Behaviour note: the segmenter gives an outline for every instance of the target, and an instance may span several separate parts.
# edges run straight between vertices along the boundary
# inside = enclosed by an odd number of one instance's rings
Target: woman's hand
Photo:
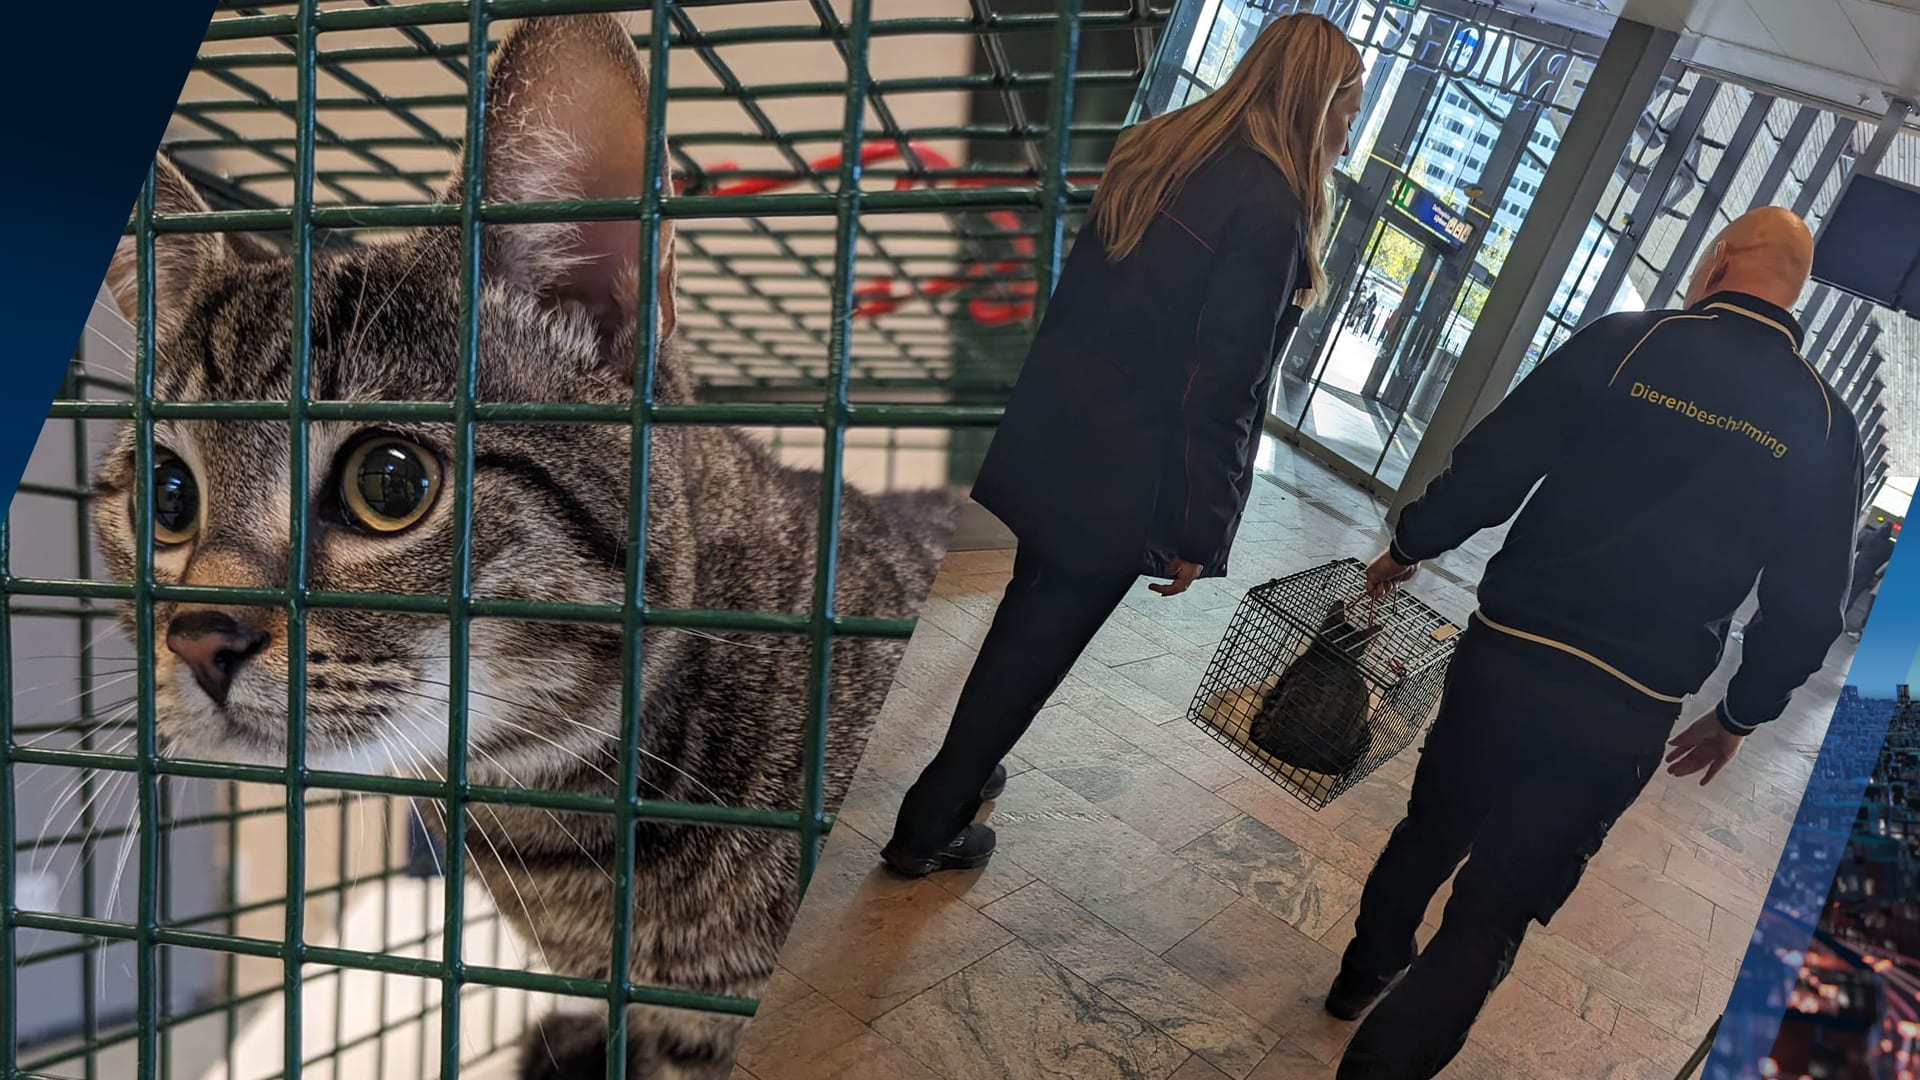
[[[1172,564],[1171,582],[1164,584],[1150,584],[1149,588],[1160,595],[1170,597],[1184,592],[1203,570],[1202,566],[1174,557]]]

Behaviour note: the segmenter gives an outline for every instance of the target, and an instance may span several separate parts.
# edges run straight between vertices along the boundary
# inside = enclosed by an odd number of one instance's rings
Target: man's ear
[[[1705,292],[1710,295],[1725,279],[1729,266],[1728,249],[1725,240],[1720,240],[1715,245],[1711,255],[1710,268],[1705,280]]]
[[[489,81],[485,128],[483,200],[488,203],[635,198],[643,195],[649,84],[643,60],[622,25],[611,14],[536,17],[523,23],[502,46]],[[490,278],[534,295],[543,305],[586,310],[598,325],[609,363],[622,364],[623,341],[637,323],[641,228],[637,219],[598,222],[489,226],[483,259]],[[662,222],[657,318],[663,341],[678,327],[672,253],[674,236],[670,223]],[[448,198],[457,201],[462,193],[457,176]]]
[[[152,285],[156,323],[164,323],[181,315],[183,301],[193,286],[226,262],[234,253],[220,233],[162,233],[154,234]],[[207,212],[209,208],[182,173],[163,155],[157,155],[154,164],[153,212],[157,215]],[[131,323],[138,319],[137,241],[133,236],[123,236],[110,262],[106,283],[122,315]]]

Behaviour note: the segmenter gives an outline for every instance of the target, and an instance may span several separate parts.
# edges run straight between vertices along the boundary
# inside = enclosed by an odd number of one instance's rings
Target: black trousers
[[[997,763],[1014,747],[1139,575],[1135,574],[1089,574],[1066,569],[1022,548],[1017,554],[1013,575],[963,688],[943,746],[905,796],[889,847],[920,855],[945,847],[978,813],[981,791]]]
[[[1406,975],[1361,1024],[1339,1067],[1338,1080],[1429,1080],[1457,1055],[1487,1000],[1509,971],[1531,921],[1546,925],[1572,892],[1616,819],[1637,799],[1661,763],[1680,705],[1650,698],[1580,658],[1507,636],[1475,622],[1463,637],[1450,668],[1444,700],[1422,749],[1405,818],[1395,829],[1364,886],[1355,938],[1343,957],[1343,974],[1364,984],[1408,968]],[[1417,951],[1415,933],[1433,896],[1457,867],[1459,872],[1437,932],[1424,951]]]

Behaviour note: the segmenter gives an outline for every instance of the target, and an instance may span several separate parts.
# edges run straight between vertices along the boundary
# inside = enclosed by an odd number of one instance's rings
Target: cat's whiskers
[[[602,866],[580,838],[568,828],[552,809],[540,808],[559,830],[585,857],[588,864],[599,870],[608,881],[614,880],[612,873]],[[503,773],[516,788],[532,790],[495,757],[483,749],[477,747],[473,750],[487,764]],[[513,848],[517,858],[521,855],[509,837],[506,842]],[[520,858],[523,869],[527,869],[524,858]],[[495,820],[499,821],[496,811]]]
[[[134,678],[140,672],[136,669],[118,673],[109,678],[97,682],[92,686],[75,694],[49,704],[48,709],[56,709],[73,704],[91,694],[95,694],[126,682]],[[46,688],[56,684],[46,684],[46,686],[29,688],[19,692],[23,694]],[[26,723],[35,723],[35,718],[29,718]],[[60,729],[46,735],[59,734]]]
[[[431,830],[418,810],[419,803],[423,800],[409,799],[408,802],[415,818],[422,830],[431,833]],[[436,817],[442,822],[442,832],[446,832],[446,816],[443,808],[436,802],[429,802],[434,809]],[[445,869],[436,854],[434,861],[437,873],[444,883],[447,879]],[[463,1028],[459,1037],[463,1053],[470,1048]],[[483,891],[487,893],[489,900],[497,909],[498,905],[493,900],[491,892],[482,880],[481,885]],[[441,943],[443,957],[446,951],[446,934],[443,928]],[[426,939],[422,938],[422,956],[426,953]],[[467,848],[467,857],[471,860],[471,851]]]
[[[396,728],[396,732],[406,744],[407,751],[420,767],[424,768],[437,779],[445,783],[445,775],[433,765],[403,729]],[[511,873],[504,874],[528,924],[533,925],[533,914]],[[553,965],[544,945],[536,935],[530,934],[534,948],[540,952],[540,961],[547,972],[557,974],[559,970]],[[472,877],[478,881],[496,911],[502,910],[498,897],[483,875],[477,874]],[[480,833],[481,838],[493,852],[495,859],[503,868],[506,864],[498,848],[483,829]],[[551,922],[554,917],[544,895],[537,893],[541,898],[544,916]],[[498,827],[504,832],[505,828],[495,811],[488,807]],[[470,861],[475,861],[472,848],[463,841],[463,847]],[[393,747],[389,743],[386,750],[391,761],[393,756]],[[445,825],[445,814],[436,806],[436,810]],[[522,869],[531,877],[531,873],[521,858]],[[547,1048],[550,1056],[555,1052],[549,1042]],[[524,966],[527,958],[523,951],[521,961]],[[543,1028],[541,1033],[543,1042],[547,1037]],[[415,720],[425,720],[423,715]],[[508,934],[510,940],[516,936]],[[423,730],[422,737],[428,734]]]
[[[51,864],[52,852],[54,848],[46,846],[47,834],[65,804],[86,788],[88,781],[97,778],[98,769],[80,769],[75,777],[66,784],[48,813],[39,833],[36,844],[40,849],[43,861],[42,870]],[[134,733],[130,731],[108,745],[105,752],[112,754],[120,751],[133,741]],[[86,807],[99,797],[101,788],[94,788],[92,793],[77,811],[74,819],[76,826],[85,815]],[[119,777],[107,777],[108,783]]]
[[[17,709],[19,699],[29,694],[76,681],[68,678],[63,678],[58,680],[26,687],[16,687],[14,693]],[[92,673],[95,678],[106,676],[129,676],[138,672],[138,668],[97,670]],[[91,691],[84,690],[53,704],[57,705],[70,704]],[[125,679],[116,678],[113,683],[96,683],[91,689],[92,693]]]
[[[91,639],[81,645],[80,653],[47,653],[16,656],[12,658],[15,662],[63,660],[75,661],[103,659],[95,655],[95,651],[111,636],[121,633],[122,629],[117,622],[110,622],[93,635]],[[128,656],[112,656],[104,659],[113,663],[137,664],[136,658]],[[95,669],[94,675],[105,673],[100,669]],[[126,669],[114,668],[115,672]]]
[[[124,364],[103,363],[96,360],[89,360],[86,366],[123,379],[131,379],[133,374],[133,359],[130,353],[104,331],[89,323],[86,327],[87,332],[93,334],[97,340],[112,350],[125,360]]]
[[[74,737],[78,746],[70,746],[65,749],[87,749],[86,742],[112,727],[126,725],[133,722],[133,710],[137,705],[137,697],[129,697],[96,706],[98,713],[106,713],[106,717],[95,722],[91,727],[80,729],[76,724],[85,718],[75,718],[76,723],[56,723],[46,730],[37,732],[33,739],[14,744],[23,749],[36,749],[51,740],[63,736]],[[20,723],[20,727],[39,726],[30,718]]]
[[[393,299],[406,284],[427,254],[434,248],[431,241],[418,243],[418,249],[413,258],[371,313],[366,316],[364,329],[357,335],[350,335],[345,352],[349,356],[354,355],[360,347],[366,334],[371,332],[377,319]],[[357,325],[362,322],[357,311],[355,321]],[[366,277],[363,273],[363,286]]]
[[[501,715],[489,712],[479,714],[488,722],[502,724],[515,731],[530,736],[575,759],[611,783],[617,783],[614,777],[578,751],[559,742],[547,735]],[[450,706],[450,701],[445,697],[428,694],[418,691],[401,690],[402,693],[421,698],[442,706]],[[469,689],[471,696],[498,701],[489,695]],[[447,685],[421,679],[424,684],[440,686]],[[469,713],[479,712],[469,705]]]
[[[649,626],[643,632],[649,634],[683,634],[720,644],[752,651],[768,653],[805,654],[811,653],[811,645],[787,646],[749,642],[694,628]],[[514,657],[514,662],[548,663],[584,667],[591,666],[591,662],[578,661],[555,658],[534,658]],[[445,657],[424,657],[421,659],[448,659]]]
[[[131,379],[136,359],[129,351],[93,323],[90,317],[85,328],[94,334],[105,344],[125,359],[127,366],[123,368],[106,366],[106,370],[121,377]],[[96,297],[92,306],[116,319],[122,327],[132,330],[132,325],[116,307]]]
[[[78,830],[90,807],[105,807],[111,805],[118,796],[118,792],[131,782],[125,779],[134,774],[121,774],[102,778],[99,786],[94,787],[86,800],[76,808],[70,820],[72,825],[48,843],[43,826],[37,871],[44,874],[52,869],[57,854],[83,847],[90,837]],[[91,860],[75,857],[55,891],[54,896],[63,896],[76,871]]]
[[[407,799],[407,805],[410,812],[423,831],[430,831],[419,809],[419,805],[422,800],[416,799]],[[428,850],[433,862],[437,873],[444,878],[445,870],[430,844]]]
[[[444,782],[444,774],[433,768],[404,729],[396,729],[396,733],[405,741],[409,750],[440,779]],[[512,875],[507,873],[507,881],[521,907],[523,915],[531,925],[533,919],[533,914]],[[487,832],[482,830],[478,833],[485,844],[492,850],[495,860],[504,867],[507,862]],[[550,958],[545,954],[545,949],[536,936],[533,944],[541,951],[541,962],[550,973],[554,971]],[[494,819],[496,826],[504,832],[505,828],[496,811],[485,804],[479,804],[487,809]],[[540,894],[544,914],[550,920],[554,917],[547,904],[544,894]],[[425,721],[425,716],[415,716],[409,717],[416,722]],[[491,887],[481,878],[483,886],[492,895]],[[495,908],[499,908],[498,899],[494,897]],[[521,859],[522,869],[526,869],[525,862]],[[468,847],[468,853],[471,858],[472,852]],[[529,870],[527,876],[532,877]],[[425,736],[424,730],[420,733]]]
[[[682,633],[717,643],[759,652],[778,653],[811,653],[811,646],[795,647],[757,644],[733,639],[712,633],[684,627],[664,627],[661,631]]]
[[[348,328],[345,337],[350,350],[355,346],[357,333],[362,321],[365,310],[364,304],[370,275],[366,272],[366,268],[361,266],[359,289],[354,305],[354,317]],[[335,343],[332,334],[332,323],[329,319],[328,326],[327,348],[332,349]]]
[[[43,846],[48,832],[63,806],[85,788],[89,780],[96,778],[101,770],[83,768],[76,771],[76,775],[63,785],[41,828],[37,842],[43,851],[49,850]],[[128,731],[103,751],[110,755],[123,750],[132,740],[135,734]],[[84,812],[84,805],[75,818],[76,824]]]
[[[123,836],[120,854],[117,860],[113,879],[101,917],[109,921],[113,921],[113,914],[135,843],[143,834],[148,823],[143,820],[139,800],[133,802],[131,819]],[[101,979],[105,979],[107,950],[103,947],[99,953]],[[128,773],[127,777],[131,779],[136,774]],[[158,883],[145,883],[156,887]]]
[[[614,734],[577,720],[555,709],[528,702],[505,698],[470,688],[469,695],[510,706],[529,710],[545,718],[557,720],[604,739],[615,738]],[[717,805],[726,802],[697,776],[673,762],[642,747],[635,747],[641,755],[681,775],[712,798]],[[530,728],[496,713],[489,712],[483,715],[490,721],[500,722],[520,732],[538,737],[573,755],[593,768],[592,764],[576,752],[563,747]],[[617,779],[596,767],[596,771],[611,783],[619,784]],[[450,688],[448,684],[422,679],[422,684]],[[439,698],[441,704],[447,704],[445,698]],[[654,785],[664,793],[664,788]]]
[[[361,883],[358,856],[366,850],[367,804],[369,800],[367,794],[362,792],[346,792],[353,798],[352,811],[356,820],[353,851],[355,857],[349,859],[350,873],[348,892],[358,891]],[[342,904],[344,907],[346,894],[342,894]],[[392,757],[389,751],[389,765],[392,766]],[[382,861],[384,864],[384,847]]]
[[[579,849],[592,865],[599,866],[589,850],[576,834],[571,831],[553,810],[546,808],[537,808],[548,817],[559,831]],[[487,764],[501,772],[516,787],[526,790],[533,790],[504,766],[498,759],[481,748],[474,746],[473,751]],[[423,725],[438,719],[427,711],[427,705],[410,706],[408,719]],[[412,746],[412,740],[403,732],[396,732]],[[604,875],[611,881],[611,875],[600,867]],[[419,732],[424,738],[428,733],[424,729]],[[430,765],[431,759],[423,759]],[[413,748],[418,754],[418,746]]]
[[[88,799],[88,804],[77,809],[74,818],[76,826],[85,817],[87,805],[107,806],[112,804],[121,792],[130,791],[135,782],[135,774],[129,772],[107,777]],[[54,896],[64,896],[76,873],[92,871],[92,859],[75,858],[55,891]],[[51,868],[53,853],[61,848],[72,847],[84,842],[85,836],[76,841],[71,835],[57,840],[54,846],[45,850],[45,858],[41,866],[42,873]],[[104,912],[87,912],[83,914],[107,918],[109,913]]]

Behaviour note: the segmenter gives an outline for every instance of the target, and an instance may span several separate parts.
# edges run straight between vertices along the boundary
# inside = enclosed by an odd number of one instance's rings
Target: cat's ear
[[[483,201],[487,203],[632,198],[643,195],[649,83],[644,63],[629,34],[612,15],[542,16],[525,21],[502,46],[489,81],[485,126]],[[544,303],[577,307],[593,314],[609,350],[609,363],[628,363],[619,342],[638,317],[641,226],[637,220],[488,227],[485,257],[489,277],[533,293]],[[657,320],[663,342],[677,327],[672,227],[661,222]],[[458,177],[448,199],[457,201],[461,194]]]
[[[1320,633],[1325,634],[1330,633],[1340,628],[1347,622],[1348,606],[1344,600],[1337,600],[1332,603],[1319,629]]]
[[[163,323],[179,315],[181,301],[194,284],[216,269],[231,253],[225,240],[217,233],[175,233],[156,233],[153,242],[153,299],[156,321]],[[182,173],[163,155],[156,155],[154,171],[153,212],[159,215],[207,212],[209,207]],[[130,323],[137,320],[138,303],[137,252],[135,236],[122,237],[110,262],[106,284],[120,310]]]

